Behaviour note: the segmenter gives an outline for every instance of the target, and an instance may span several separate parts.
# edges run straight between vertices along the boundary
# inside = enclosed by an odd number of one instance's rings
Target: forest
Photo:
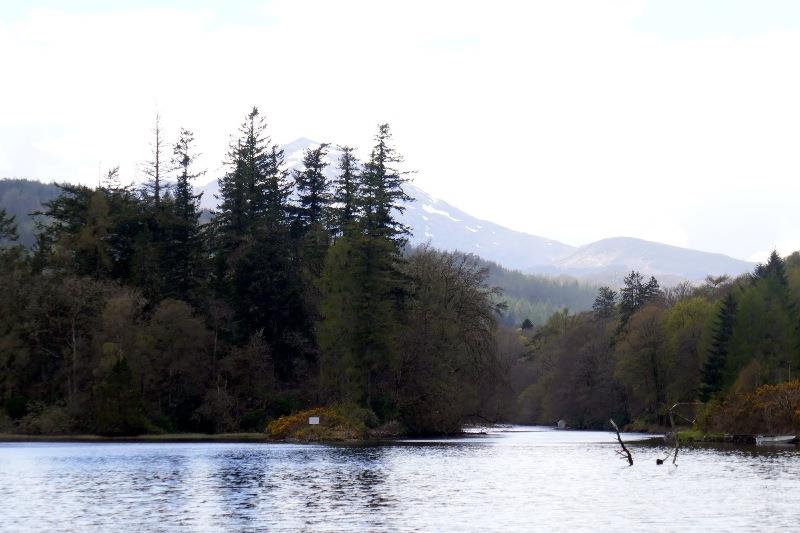
[[[327,144],[306,151],[301,169],[287,171],[282,150],[270,139],[264,118],[254,107],[233,135],[215,212],[202,214],[193,184],[205,173],[197,167],[193,133],[185,129],[169,144],[157,120],[140,186],[121,184],[119,168],[111,168],[97,188],[63,183],[24,194],[26,182],[15,183],[14,211],[0,209],[0,433],[132,435],[148,433],[262,431],[279,417],[326,405],[360,416],[366,425],[409,434],[458,433],[466,422],[553,423],[561,418],[575,428],[605,428],[610,417],[630,427],[664,426],[671,405],[689,404],[700,425],[717,430],[795,424],[800,400],[792,374],[800,373],[800,255],[772,256],[749,276],[708,278],[705,284],[665,287],[632,271],[621,288],[586,286],[572,280],[527,276],[465,254],[408,245],[409,230],[398,219],[408,199],[402,186],[408,178],[387,124],[379,125],[368,159],[359,162],[352,147],[342,146],[333,181],[325,177]]]
[[[483,416],[483,409],[498,406],[501,380],[495,340],[500,303],[497,290],[488,284],[486,271],[473,256],[407,246],[408,229],[396,219],[407,199],[402,187],[407,178],[387,124],[379,125],[369,159],[357,162],[353,148],[342,147],[335,180],[325,179],[326,144],[306,152],[301,171],[287,172],[282,151],[269,138],[263,116],[254,107],[233,137],[220,187],[219,207],[204,224],[192,183],[204,172],[195,168],[194,135],[186,129],[169,145],[157,120],[142,186],[120,184],[118,167],[110,169],[99,187],[62,184],[36,215],[37,225],[33,246],[21,244],[15,214],[0,211],[0,430],[30,433],[94,433],[104,435],[199,431],[204,432],[261,431],[270,420],[310,406],[337,404],[368,412],[370,425],[393,422],[412,434],[457,432],[467,416]]]
[[[735,279],[709,276],[701,287],[686,283],[663,290],[653,277],[646,281],[637,271],[630,274],[619,291],[601,286],[591,311],[572,316],[566,312],[553,314],[546,325],[531,332],[527,355],[532,365],[529,383],[519,396],[520,419],[544,420],[563,418],[575,427],[603,427],[610,416],[639,428],[670,426],[667,418],[672,407],[683,404],[683,422],[692,421],[700,430],[746,434],[795,430],[800,422],[800,398],[797,379],[800,368],[800,252],[782,259],[775,251],[751,273]]]

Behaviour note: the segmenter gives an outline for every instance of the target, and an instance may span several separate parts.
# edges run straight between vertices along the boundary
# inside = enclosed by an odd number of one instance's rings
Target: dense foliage
[[[722,407],[722,414],[736,411],[732,406],[763,405],[760,397],[774,390],[762,386],[785,382],[800,372],[800,255],[796,253],[784,259],[773,253],[765,264],[757,266],[753,274],[734,279],[709,277],[704,285],[695,287],[686,284],[662,291],[655,279],[646,280],[633,271],[618,294],[608,287],[599,289],[593,311],[576,315],[557,313],[531,336],[529,355],[534,366],[533,381],[522,393],[519,400],[523,419],[545,421],[563,418],[578,427],[598,427],[614,416],[618,421],[665,424],[667,411],[676,404],[686,404],[688,412],[703,401],[707,406],[694,408],[708,419],[714,418],[714,410]],[[761,413],[748,418],[750,426],[759,426],[751,420],[764,420]]]
[[[56,196],[44,199],[33,247],[18,245],[16,214],[0,213],[0,429],[36,433],[92,432],[123,436],[142,432],[263,430],[269,421],[304,408],[324,405],[353,406],[369,424],[398,424],[415,433],[445,433],[459,430],[467,416],[496,416],[509,399],[498,391],[505,382],[496,342],[498,294],[487,282],[487,272],[470,256],[406,247],[407,230],[396,218],[407,198],[402,187],[407,175],[397,168],[402,159],[394,149],[388,125],[380,125],[369,160],[358,164],[351,149],[344,149],[337,180],[328,183],[324,173],[327,144],[307,151],[302,168],[290,176],[281,149],[269,139],[262,115],[254,108],[245,118],[230,147],[224,175],[220,177],[220,202],[209,223],[202,223],[192,183],[202,172],[196,168],[192,133],[184,129],[170,148],[157,121],[142,188],[120,185],[118,169],[111,169],[99,187],[59,184]]]

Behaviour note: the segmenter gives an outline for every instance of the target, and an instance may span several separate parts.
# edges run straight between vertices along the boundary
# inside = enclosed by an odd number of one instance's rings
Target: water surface
[[[616,457],[613,434],[515,427],[472,438],[406,441],[377,446],[199,443],[0,443],[0,530],[153,531],[167,530],[208,531],[234,530],[393,531],[612,530],[708,531],[796,529],[800,520],[800,456],[793,447],[767,450],[752,448],[699,448],[682,450],[676,466],[654,464],[669,451],[665,446],[630,445],[637,463],[632,467]]]

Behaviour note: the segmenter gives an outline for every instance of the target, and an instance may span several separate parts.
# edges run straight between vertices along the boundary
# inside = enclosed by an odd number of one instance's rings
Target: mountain
[[[574,247],[551,239],[515,231],[491,222],[478,219],[442,200],[437,199],[410,183],[405,186],[406,193],[414,199],[405,205],[405,210],[399,217],[402,222],[412,229],[411,244],[421,244],[429,242],[437,248],[473,253],[508,268],[536,272],[545,272],[556,260],[576,251]],[[306,149],[319,146],[316,142],[302,138],[282,146],[287,167],[293,171],[301,168],[303,156]],[[200,188],[203,193],[201,204],[203,208],[213,209],[217,206],[218,186],[216,180]],[[331,146],[326,159],[327,163],[326,174],[329,179],[336,177],[336,168],[341,152]]]
[[[752,270],[756,265],[720,254],[709,253],[632,238],[621,237],[600,240],[577,248],[548,238],[512,230],[491,222],[476,218],[444,201],[433,197],[413,184],[408,184],[405,191],[413,198],[399,218],[412,229],[411,244],[429,243],[436,248],[469,252],[507,268],[530,274],[573,277],[592,284],[603,283],[620,285],[624,276],[635,268],[647,276],[654,275],[666,286],[683,280],[700,281],[708,274],[735,276]],[[0,180],[0,204],[18,217],[24,244],[30,244],[33,238],[32,223],[24,214],[38,209],[40,204],[58,194],[56,186],[25,180]],[[293,172],[301,167],[304,150],[320,145],[309,139],[301,138],[283,146],[287,167]],[[219,190],[217,180],[197,188],[203,193],[201,206],[208,210],[216,209]],[[335,176],[340,152],[331,146],[328,153],[326,174],[330,179]]]
[[[434,247],[473,253],[511,269],[522,270],[533,273],[546,271],[553,263],[575,251],[574,247],[551,239],[512,230],[491,222],[478,219],[441,200],[435,198],[410,183],[405,190],[414,200],[406,205],[406,210],[399,218],[414,231],[410,241],[414,244],[430,242]]]
[[[647,275],[652,275],[667,285],[683,280],[698,281],[704,279],[707,274],[717,275],[726,274],[735,276],[753,270],[754,264],[721,254],[698,251],[635,238],[618,237],[600,240],[580,247],[569,255],[555,261],[550,272],[564,274],[586,279],[621,284],[623,278],[632,270],[637,270]]]

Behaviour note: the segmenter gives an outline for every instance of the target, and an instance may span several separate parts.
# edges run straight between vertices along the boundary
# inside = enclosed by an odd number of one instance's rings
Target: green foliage
[[[614,312],[616,301],[616,292],[609,287],[603,286],[598,289],[598,294],[592,306],[595,313],[599,318],[610,318]]]
[[[15,222],[15,216],[7,214],[5,209],[0,208],[0,242],[7,241],[16,241],[19,237],[17,230],[17,226]]]
[[[617,420],[634,421],[644,424],[667,424],[666,413],[675,404],[703,401],[714,407],[734,396],[750,394],[762,385],[782,383],[798,372],[798,321],[796,312],[800,285],[800,253],[785,260],[773,253],[767,263],[756,268],[754,274],[732,281],[728,277],[711,278],[701,287],[678,286],[662,292],[654,278],[647,282],[635,271],[626,278],[617,312],[608,305],[612,298],[599,296],[594,315],[585,314],[572,317],[562,312],[556,313],[529,337],[529,358],[537,371],[532,382],[519,397],[527,420],[541,422],[564,418],[579,426],[614,415]],[[601,372],[584,370],[598,355],[608,353],[608,389],[589,393],[591,406],[600,405],[617,390],[615,406],[604,405],[596,419],[587,418],[588,407],[581,407],[579,391],[584,390]],[[701,410],[703,428],[711,428],[714,408],[708,407]],[[735,427],[734,416],[743,416],[752,404],[738,402],[742,410],[727,419],[730,428]],[[590,341],[595,343],[589,353],[582,352],[581,345]],[[584,324],[594,324],[596,329],[590,332]],[[566,384],[567,394],[557,384]],[[616,332],[609,336],[609,327]]]
[[[498,298],[507,305],[502,316],[497,318],[501,323],[510,326],[519,324],[527,318],[535,324],[541,325],[545,323],[550,315],[564,308],[568,308],[578,312],[591,309],[597,287],[566,277],[556,278],[540,275],[525,274],[517,271],[507,269],[496,263],[476,258],[480,266],[488,269],[488,283],[503,288],[503,294]]]
[[[395,262],[393,243],[386,238],[363,235],[352,235],[340,238],[329,250],[320,282],[322,297],[320,305],[321,320],[317,327],[317,338],[322,355],[320,363],[324,390],[334,399],[361,404],[372,408],[381,416],[388,416],[395,407],[391,392],[383,387],[397,369],[397,330],[400,318],[396,296],[402,289],[403,278],[399,275]]]
[[[703,366],[701,375],[702,383],[700,398],[703,401],[708,401],[722,390],[724,383],[723,379],[728,357],[730,340],[732,335],[736,310],[736,300],[730,291],[718,305],[717,317],[711,344],[708,354]]]
[[[656,279],[652,277],[646,283],[640,273],[636,271],[632,271],[624,280],[624,285],[620,290],[620,328],[625,327],[633,314],[647,304],[659,299],[662,295],[660,287]]]

